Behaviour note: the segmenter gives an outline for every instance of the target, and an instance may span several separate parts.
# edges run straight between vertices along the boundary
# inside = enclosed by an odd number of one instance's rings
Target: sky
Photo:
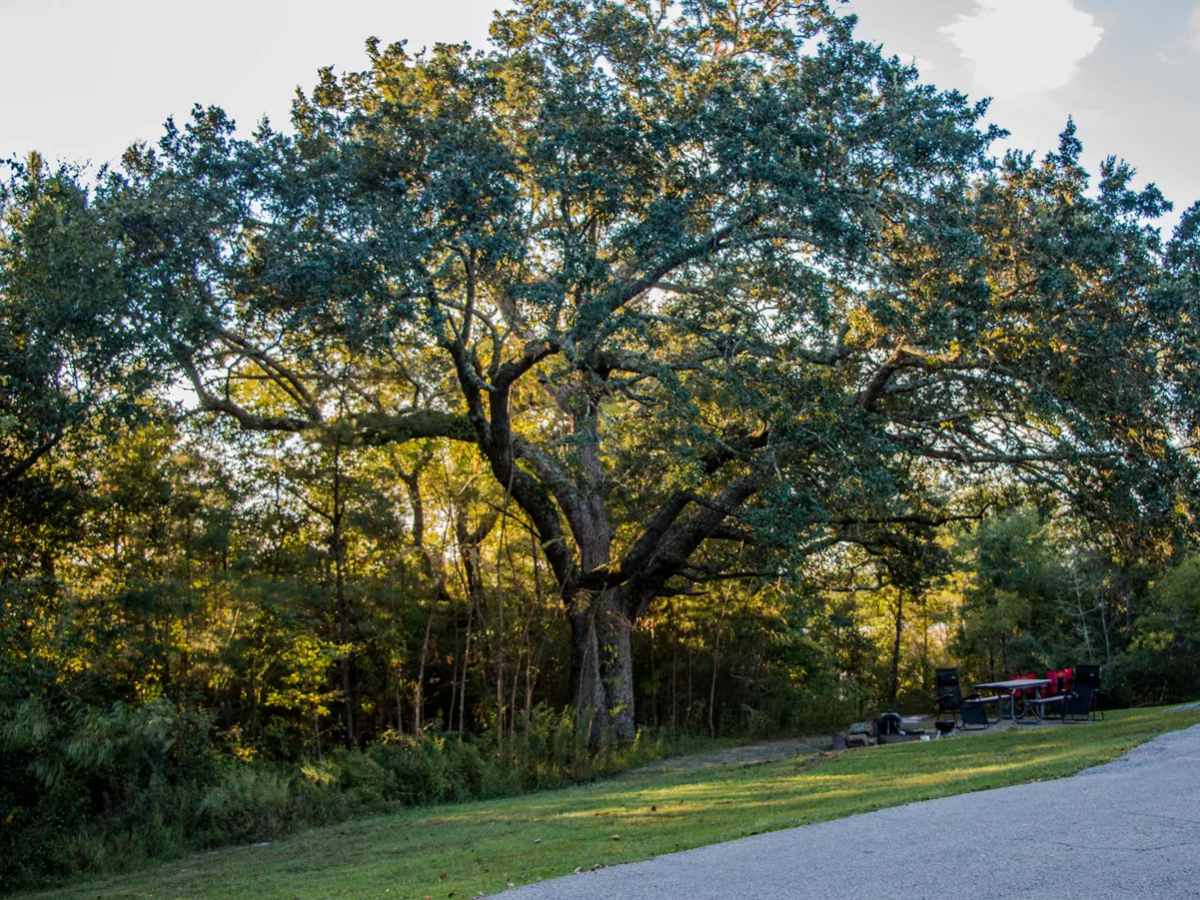
[[[0,159],[37,149],[50,159],[98,163],[115,160],[134,139],[155,140],[167,115],[184,118],[194,102],[221,105],[248,130],[265,114],[277,125],[285,125],[291,97],[297,85],[310,86],[320,66],[351,69],[365,65],[364,38],[374,34],[385,42],[405,38],[414,48],[446,40],[483,44],[492,9],[508,0],[342,0],[337,4],[303,0],[0,0]],[[1168,230],[1181,210],[1200,198],[1200,0],[849,0],[845,8],[859,15],[859,35],[916,64],[925,80],[978,97],[994,97],[990,119],[1013,133],[1006,145],[1041,152],[1052,149],[1069,114],[1075,117],[1091,170],[1109,153],[1123,157],[1137,167],[1142,181],[1155,181],[1178,209],[1161,223]]]
[[[1012,136],[997,151],[1009,146],[1043,153],[1054,148],[1068,116],[1073,116],[1085,149],[1085,162],[1094,174],[1103,158],[1112,154],[1128,161],[1138,170],[1140,183],[1155,182],[1177,209],[1159,224],[1169,232],[1183,210],[1200,197],[1200,0],[851,0],[849,6],[859,17],[859,35],[916,64],[924,79],[945,88],[959,88],[974,97],[993,97],[990,119],[1010,131]]]

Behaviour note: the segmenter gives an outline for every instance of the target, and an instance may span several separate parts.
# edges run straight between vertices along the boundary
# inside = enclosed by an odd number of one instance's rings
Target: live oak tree
[[[130,402],[148,383],[136,364],[137,340],[121,326],[122,294],[113,236],[91,202],[78,170],[65,166],[54,169],[35,153],[24,162],[0,163],[0,340],[0,499],[11,500],[19,494],[42,460],[65,442],[79,438],[89,424],[114,421],[129,411]]]
[[[523,0],[495,19],[488,50],[442,44],[426,54],[369,41],[369,69],[338,77],[329,71],[294,103],[293,133],[261,126],[252,139],[239,139],[221,109],[199,109],[183,129],[170,125],[157,148],[134,147],[95,197],[117,230],[127,321],[184,376],[202,409],[231,417],[246,429],[299,434],[337,449],[435,439],[476,447],[502,496],[534,527],[569,621],[575,702],[594,739],[629,739],[635,730],[631,629],[662,597],[699,591],[710,580],[793,570],[840,545],[855,544],[901,571],[935,525],[980,512],[959,489],[971,483],[1026,484],[1072,498],[1096,490],[1138,512],[1171,507],[1183,459],[1171,441],[1193,320],[1184,313],[1186,290],[1158,291],[1162,251],[1146,221],[1166,206],[1156,190],[1133,191],[1129,167],[1110,160],[1092,194],[1072,128],[1047,158],[987,156],[996,132],[979,126],[986,105],[921,83],[915,70],[853,38],[853,23],[819,0]]]

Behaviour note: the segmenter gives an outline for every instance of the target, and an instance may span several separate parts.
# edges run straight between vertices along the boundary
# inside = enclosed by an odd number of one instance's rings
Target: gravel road
[[[997,898],[1143,898],[1157,900],[1200,897],[1200,726],[1158,737],[1116,761],[1061,780],[1029,784],[913,804],[826,823],[787,830],[532,885],[498,895],[509,900],[621,900],[627,898],[706,900],[785,898]]]

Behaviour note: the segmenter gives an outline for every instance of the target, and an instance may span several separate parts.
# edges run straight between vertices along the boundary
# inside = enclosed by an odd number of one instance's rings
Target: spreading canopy
[[[294,105],[294,134],[263,128],[243,141],[220,109],[200,109],[182,130],[170,125],[158,148],[134,147],[97,198],[119,228],[128,318],[179,368],[204,409],[232,416],[246,428],[296,432],[343,445],[442,439],[475,444],[501,488],[533,523],[567,605],[575,640],[578,699],[623,735],[632,730],[628,628],[657,598],[738,568],[733,546],[784,549],[793,561],[848,540],[879,554],[914,553],[921,531],[971,510],[961,486],[986,479],[1035,485],[1070,496],[1103,493],[1142,513],[1171,507],[1181,458],[1171,442],[1195,320],[1183,311],[1188,289],[1160,290],[1162,249],[1147,221],[1166,207],[1157,190],[1134,191],[1128,166],[1111,159],[1092,193],[1072,127],[1044,161],[1013,153],[997,164],[987,156],[995,132],[978,125],[986,106],[921,83],[914,69],[853,38],[853,23],[816,0],[669,3],[646,0],[525,0],[496,18],[488,51],[444,45],[422,54],[369,42],[370,68],[337,78],[329,71]]]

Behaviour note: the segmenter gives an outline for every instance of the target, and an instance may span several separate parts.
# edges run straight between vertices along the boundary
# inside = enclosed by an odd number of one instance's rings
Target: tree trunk
[[[454,730],[455,711],[457,707],[457,697],[459,673],[458,669],[461,658],[461,644],[457,618],[454,624],[455,629],[454,648],[454,655],[452,660],[450,684],[451,688],[451,693],[446,720],[446,729],[450,731]]]
[[[1104,639],[1106,663],[1111,664],[1112,658],[1108,619],[1105,612],[1104,599],[1102,596],[1099,601],[1098,606],[1100,612],[1102,633]]]
[[[529,735],[531,728],[532,709],[534,704],[534,674],[535,668],[540,668],[541,648],[541,642],[539,640],[536,664],[532,653],[526,658],[525,677],[525,692],[523,718],[525,734]]]
[[[496,617],[495,621],[493,658],[495,663],[495,706],[497,747],[502,755],[505,739],[505,711],[504,698],[506,662],[505,656],[504,611],[504,597],[500,585],[499,561],[497,559],[497,568],[496,579],[497,589],[495,593]]]
[[[897,593],[894,609],[894,633],[890,672],[889,698],[892,705],[896,703],[898,696],[902,630],[903,630],[903,594]]]
[[[721,660],[721,643],[725,620],[729,616],[730,597],[726,594],[723,598],[722,604],[715,621],[715,631],[712,656],[712,669],[707,712],[709,736],[715,738],[717,732],[716,725],[715,702],[718,679]]]
[[[404,733],[403,720],[403,673],[402,666],[397,664],[396,668],[395,687],[396,717],[396,723],[397,733],[402,735]]]
[[[922,592],[921,599],[922,625],[921,684],[924,691],[932,693],[933,686],[932,679],[933,673],[930,665],[929,648],[930,615],[927,595]]]
[[[655,650],[656,631],[652,624],[650,632],[649,650],[651,695],[650,700],[651,708],[648,720],[653,728],[657,729],[659,725],[659,689],[657,665]]]
[[[605,702],[598,662],[598,649],[593,612],[587,609],[569,613],[572,644],[571,663],[572,695],[577,717],[577,733],[590,743],[598,743],[602,733],[601,724],[598,720],[605,707]]]
[[[712,656],[712,669],[707,711],[709,736],[715,738],[716,734],[715,719],[715,700],[720,662],[720,648],[721,632],[718,626]]]
[[[594,746],[607,741],[622,743],[633,741],[635,730],[631,631],[637,608],[634,597],[621,588],[607,587],[599,590],[577,591],[560,581],[572,625],[575,698],[582,727],[586,727],[589,743]],[[600,454],[600,394],[587,389],[582,397],[586,402],[575,415],[575,434],[578,440],[578,459],[583,476],[577,501],[572,504],[573,529],[578,544],[580,569],[584,573],[603,571],[611,567],[613,531],[606,506],[606,477]]]
[[[692,648],[689,646],[687,650],[687,694],[684,725],[686,730],[691,728],[693,720],[693,655]]]
[[[486,625],[481,550],[481,544],[494,527],[498,515],[494,512],[485,515],[479,526],[473,531],[468,528],[468,510],[464,507],[457,507],[454,511],[454,525],[469,604],[463,653],[461,684],[459,692],[459,731],[463,733],[465,720],[465,700],[475,618],[484,630],[481,640],[486,640]],[[443,582],[439,588],[439,594],[444,594],[449,599]]]
[[[532,619],[535,612],[544,609],[544,601],[539,561],[536,533],[530,528],[530,556],[532,564],[534,587],[533,604],[526,621],[526,634],[528,649],[528,654],[526,658],[525,679],[524,725],[526,736],[530,734],[531,718],[534,695],[533,672],[535,666],[533,648],[529,635]],[[540,669],[542,639],[538,638],[537,665]]]
[[[354,628],[350,603],[345,587],[346,575],[345,540],[343,527],[345,504],[342,483],[340,444],[335,444],[333,455],[333,486],[331,526],[331,538],[335,575],[335,597],[337,613],[339,641],[350,646],[354,636]],[[354,652],[351,650],[341,657],[339,664],[341,675],[345,720],[345,742],[347,747],[353,747],[356,742],[355,718],[357,707],[357,676]]]
[[[512,673],[510,679],[510,695],[508,707],[509,713],[509,731],[510,739],[515,742],[517,735],[517,713],[518,689],[521,672],[521,659],[523,651],[519,651],[514,661]]]
[[[581,731],[594,748],[605,741],[628,742],[635,737],[632,652],[631,643],[632,624],[617,591],[609,590],[587,597],[587,607],[571,611],[573,693]]]
[[[423,688],[431,634],[431,629],[435,610],[431,607],[426,620],[418,667],[417,675],[414,687],[413,713],[414,723],[414,733],[418,738],[423,734],[423,721],[424,703]]]
[[[1088,613],[1084,606],[1083,597],[1083,587],[1077,565],[1071,569],[1072,587],[1075,597],[1077,614],[1080,620],[1086,653],[1089,660],[1094,657],[1087,619]],[[1103,623],[1103,613],[1101,609],[1101,615]]]
[[[671,640],[672,651],[671,668],[671,728],[673,734],[678,728],[678,652],[679,648],[678,635],[674,614],[674,602],[669,609],[668,627]]]
[[[633,666],[631,640],[632,632],[632,622],[621,605],[610,599],[603,607],[597,621],[597,637],[599,644],[601,673],[604,683],[609,728],[614,739],[621,743],[632,741],[636,735],[635,718],[635,702],[633,690]]]
[[[464,733],[465,725],[465,698],[467,690],[467,680],[470,657],[473,624],[475,609],[475,598],[472,596],[469,607],[464,640],[461,673],[461,683],[458,695],[458,730],[460,734]]]

